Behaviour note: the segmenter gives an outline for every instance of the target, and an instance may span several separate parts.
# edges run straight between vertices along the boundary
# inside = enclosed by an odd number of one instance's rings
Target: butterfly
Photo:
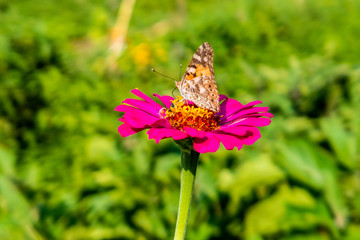
[[[213,50],[210,44],[205,41],[197,50],[194,54],[186,70],[184,75],[180,81],[175,81],[176,86],[178,89],[183,99],[193,102],[196,106],[210,110],[215,112],[219,112],[219,94],[217,89],[217,85],[215,81],[215,77],[213,67]]]

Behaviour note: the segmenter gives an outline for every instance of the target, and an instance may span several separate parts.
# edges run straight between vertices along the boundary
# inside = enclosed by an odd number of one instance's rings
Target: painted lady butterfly
[[[194,54],[191,60],[181,81],[175,81],[176,86],[179,90],[181,95],[184,99],[192,102],[199,107],[207,109],[215,112],[219,112],[219,94],[217,89],[217,85],[215,81],[213,66],[213,50],[210,44],[205,41],[198,49]]]

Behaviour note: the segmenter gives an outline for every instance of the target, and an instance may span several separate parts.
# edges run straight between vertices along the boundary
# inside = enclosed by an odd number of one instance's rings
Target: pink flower
[[[170,138],[177,140],[188,138],[192,138],[194,148],[198,153],[215,152],[219,149],[220,141],[228,151],[236,147],[240,150],[244,144],[251,145],[261,137],[260,132],[257,127],[268,126],[271,121],[272,114],[268,112],[269,107],[254,107],[262,101],[254,101],[244,105],[239,102],[224,95],[220,95],[220,111],[217,113],[189,104],[169,96],[162,96],[154,94],[164,105],[157,103],[151,98],[137,89],[130,91],[142,99],[127,99],[120,105],[115,108],[116,111],[124,112],[123,117],[119,119],[123,124],[119,126],[118,131],[122,137],[126,137],[146,129],[150,139],[155,139],[157,144],[161,139]]]

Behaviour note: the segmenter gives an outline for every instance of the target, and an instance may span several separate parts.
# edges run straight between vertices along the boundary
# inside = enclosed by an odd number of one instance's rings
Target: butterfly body
[[[219,96],[215,79],[213,67],[213,49],[209,43],[205,42],[198,49],[193,56],[189,64],[181,81],[180,82],[176,81],[175,83],[180,92],[181,96],[186,100],[192,102],[199,107],[207,109],[215,112],[219,112]]]

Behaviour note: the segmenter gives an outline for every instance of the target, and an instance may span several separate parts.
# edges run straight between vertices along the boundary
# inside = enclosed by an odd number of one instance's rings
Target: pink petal
[[[134,108],[133,107],[126,105],[119,105],[113,110],[121,112],[127,112],[127,110],[132,109],[130,108]]]
[[[254,101],[253,101],[245,105],[243,105],[243,108],[250,108],[251,107],[262,103],[262,101],[258,100]]]
[[[250,145],[257,141],[261,136],[259,129],[255,127],[250,127],[240,126],[238,127],[234,127],[222,129],[214,131],[214,133],[225,134],[234,136],[240,140],[241,140],[241,143],[246,145]]]
[[[270,118],[274,117],[274,115],[268,112],[263,112],[261,113],[257,113],[247,114],[243,116],[240,116],[244,118],[259,117],[265,117]]]
[[[163,107],[160,105],[154,105],[149,103],[142,100],[134,99],[127,99],[122,102],[125,103],[134,107],[142,110],[146,112],[150,113],[155,116],[158,116],[159,114],[159,110]]]
[[[134,89],[130,91],[132,92],[132,93],[137,96],[141,98],[147,102],[151,104],[158,105],[160,104],[157,103],[151,98],[143,93],[139,90],[138,89]]]
[[[122,119],[132,127],[139,128],[143,128],[143,127],[151,124],[161,118],[159,117],[155,117],[141,110],[127,106],[123,105],[121,106],[127,109]]]
[[[229,100],[225,100],[222,105],[224,105],[223,108],[224,112],[221,112],[224,117],[222,118],[227,118],[241,111],[243,111],[254,106],[255,105],[263,103],[259,100],[251,102],[245,105],[243,105],[239,102],[237,100],[231,99],[227,99]]]
[[[238,138],[235,136],[227,134],[216,134],[216,136],[223,145],[224,145],[225,149],[230,150],[231,150],[235,147],[237,147],[239,151],[241,149],[243,145],[242,140]]]
[[[233,112],[238,110],[239,109],[243,106],[240,102],[234,99],[226,98],[220,105],[220,111],[221,115],[228,116],[230,116]]]
[[[252,126],[257,127],[268,126],[271,122],[271,120],[267,118],[260,118],[254,117],[256,118],[242,118],[236,119],[233,121],[221,125],[222,129],[229,127],[244,126]]]
[[[185,127],[183,128],[186,133],[192,137],[202,138],[205,137],[205,132],[201,130],[197,130],[193,128],[189,127]]]
[[[253,107],[249,108],[244,108],[240,110],[235,113],[234,113],[230,116],[225,117],[220,120],[225,121],[231,121],[237,118],[245,118],[243,117],[247,116],[251,117],[254,114],[265,112],[268,112],[269,108],[267,107]]]
[[[220,102],[224,100],[229,98],[225,95],[221,94],[219,97],[219,102]]]
[[[161,96],[155,93],[156,94],[152,94],[155,96],[164,104],[166,108],[170,108],[171,104],[171,100],[174,100],[174,98],[170,96]]]
[[[134,134],[143,130],[145,128],[132,128],[127,124],[125,123],[123,124],[118,127],[118,131],[122,137],[126,137]]]
[[[250,145],[254,143],[261,137],[260,132],[257,128],[253,127],[236,127],[227,129],[223,130],[220,130],[214,131],[214,134],[224,146],[227,150],[231,150],[235,147],[237,147],[239,151],[245,143],[245,145]]]
[[[168,121],[169,120],[164,119],[160,119],[156,121],[151,124],[151,127],[158,128],[173,128]]]
[[[167,120],[163,119],[160,119],[151,125],[151,128],[148,130],[147,134],[149,135],[149,139],[155,139],[156,143],[159,143],[160,140],[166,138],[173,138],[174,140],[178,140],[183,139],[189,137],[186,133],[181,131],[174,128],[169,124]]]
[[[214,136],[216,135],[209,133],[208,133],[202,138],[194,138],[193,142],[195,150],[200,153],[215,152],[217,151],[220,145],[219,139]]]

